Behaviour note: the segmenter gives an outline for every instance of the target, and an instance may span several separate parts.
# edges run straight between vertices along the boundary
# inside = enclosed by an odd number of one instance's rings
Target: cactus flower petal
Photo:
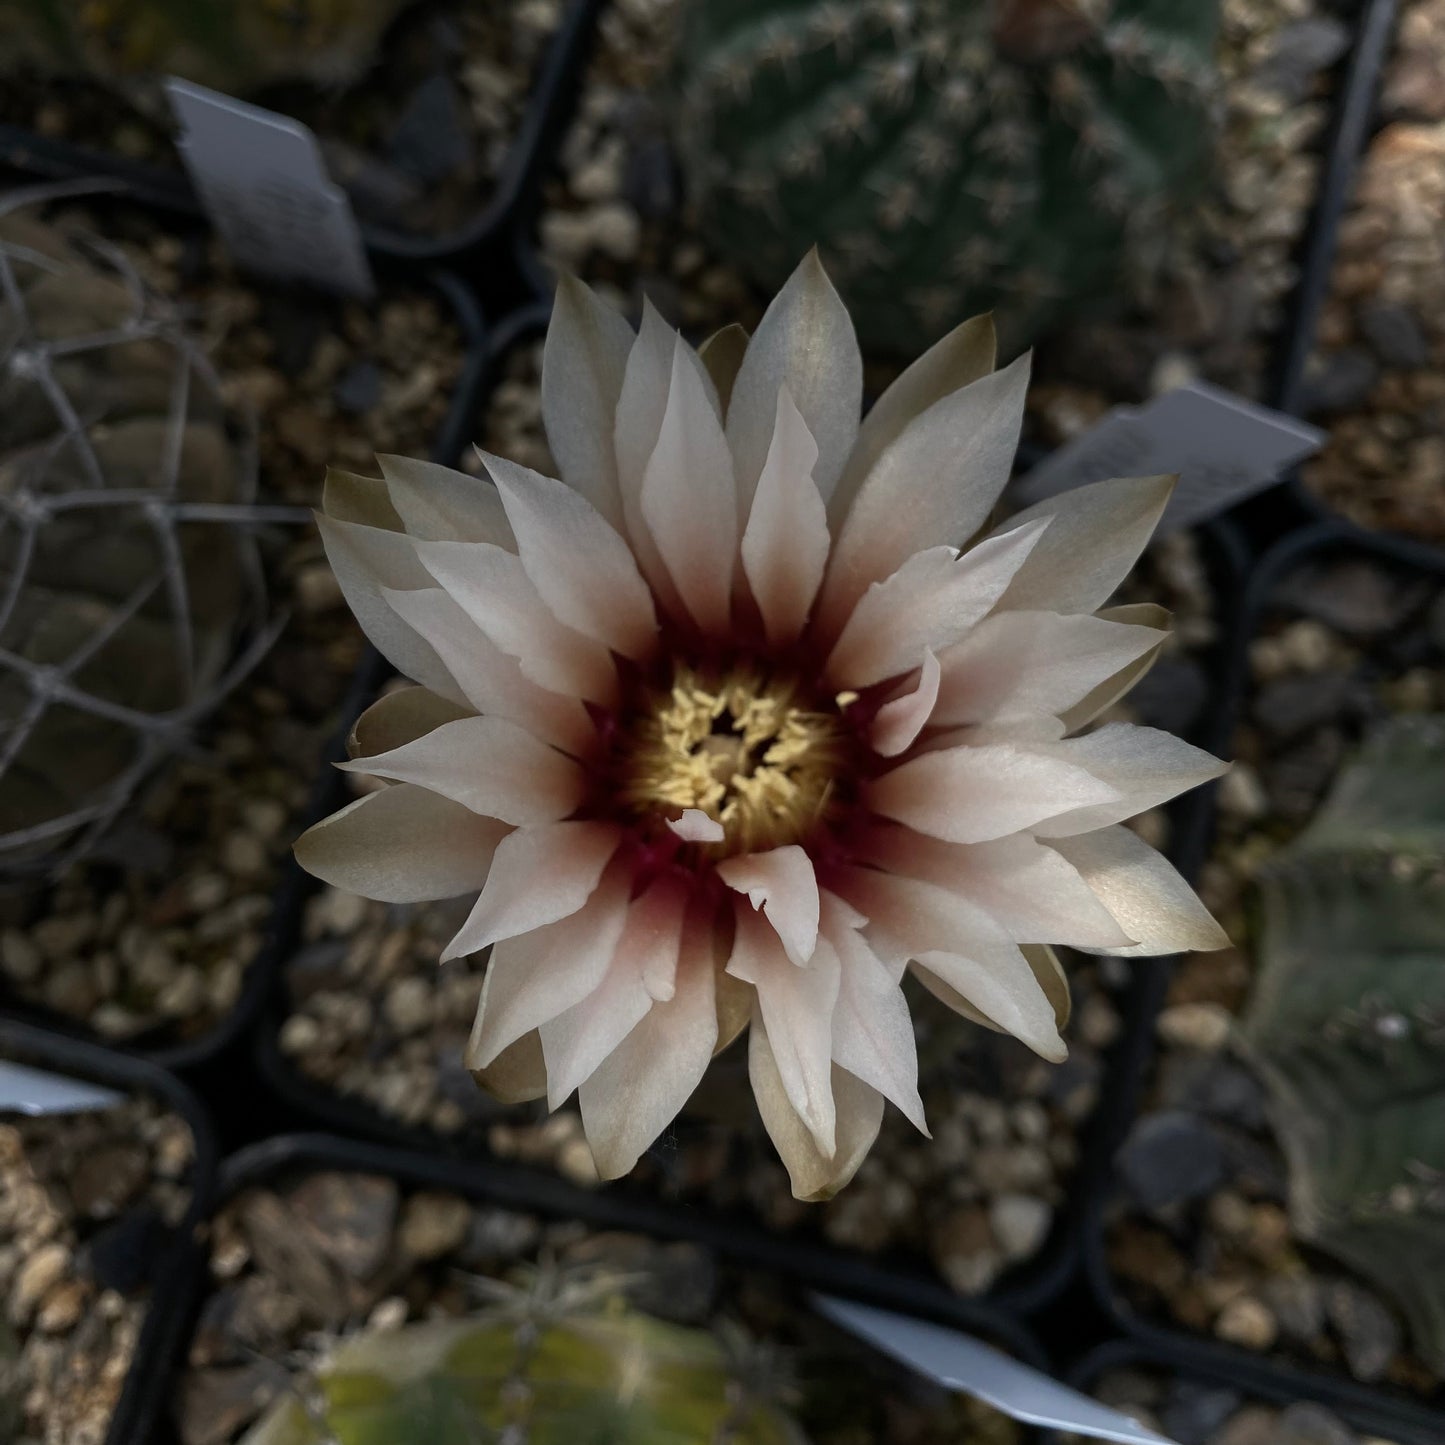
[[[861,366],[848,317],[816,257],[808,257],[752,337],[730,327],[696,352],[648,305],[636,336],[577,281],[562,283],[544,358],[544,411],[563,481],[487,456],[484,479],[385,457],[381,479],[332,474],[322,532],[346,597],[379,648],[422,686],[384,697],[357,722],[347,769],[388,783],[306,834],[296,846],[303,865],[337,885],[398,902],[479,893],[446,957],[491,950],[466,1066],[504,1100],[577,1098],[600,1175],[624,1175],[685,1104],[717,1051],[749,1028],[749,1074],[760,1115],[801,1199],[828,1198],[852,1177],[876,1137],[886,1101],[926,1133],[905,972],[970,1021],[1011,1033],[1048,1060],[1063,1058],[1068,986],[1050,944],[1123,954],[1222,946],[1224,937],[1177,873],[1120,822],[1218,774],[1219,762],[1159,731],[1114,723],[1070,737],[1142,675],[1166,637],[1160,608],[1101,609],[1138,555],[1169,496],[1170,478],[1116,480],[1062,495],[981,533],[1007,478],[1022,411],[1027,361],[996,372],[991,323],[965,323],[905,373],[859,429]]]

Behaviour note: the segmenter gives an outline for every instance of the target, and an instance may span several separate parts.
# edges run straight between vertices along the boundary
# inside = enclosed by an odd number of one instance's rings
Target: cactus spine
[[[997,307],[1006,341],[1018,347],[1069,306],[1128,272],[1145,277],[1160,265],[1171,210],[1198,187],[1211,144],[1217,0],[1162,5],[1156,0],[695,0],[680,41],[675,103],[684,169],[711,242],[764,288],[774,289],[809,246],[818,243],[849,304],[866,346],[910,354],[949,326],[983,309]]]
[[[1436,1370],[1445,1369],[1445,718],[1398,718],[1378,731],[1344,771],[1315,819],[1260,880],[1263,915],[1259,976],[1242,1029],[1243,1043],[1269,1087],[1275,1128],[1289,1160],[1291,1213],[1299,1235],[1353,1268],[1396,1301],[1409,1322],[1417,1350]]]

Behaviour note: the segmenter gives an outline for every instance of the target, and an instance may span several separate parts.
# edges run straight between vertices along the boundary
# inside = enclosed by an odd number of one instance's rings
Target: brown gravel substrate
[[[1189,271],[1160,288],[1149,307],[1126,311],[1119,320],[1047,339],[1037,350],[1039,384],[1029,398],[1034,427],[1041,440],[1056,444],[1093,422],[1104,409],[1202,375],[1245,394],[1258,394],[1288,293],[1297,278],[1295,252],[1314,198],[1319,169],[1318,149],[1328,117],[1331,69],[1349,47],[1351,6],[1340,0],[1224,0],[1221,60],[1226,96],[1217,188],[1193,213]],[[548,182],[537,236],[546,263],[584,276],[635,310],[644,291],[673,323],[702,334],[732,320],[751,324],[761,310],[738,275],[716,256],[688,210],[668,139],[667,119],[655,94],[665,76],[679,0],[616,0],[603,15],[597,52],[583,83],[578,114],[562,144],[559,170]],[[892,367],[882,363],[869,380],[882,384]]]
[[[1264,1087],[1233,1050],[1233,1020],[1249,999],[1256,963],[1252,881],[1260,869],[1308,823],[1354,746],[1373,724],[1392,714],[1445,711],[1445,585],[1354,553],[1300,565],[1281,579],[1249,654],[1251,685],[1235,745],[1236,764],[1220,785],[1218,837],[1202,879],[1202,894],[1238,946],[1222,954],[1190,956],[1178,968],[1156,1029],[1158,1049],[1141,1114],[1115,1162],[1119,1188],[1109,1207],[1108,1260],[1121,1296],[1142,1316],[1267,1354],[1425,1393],[1442,1383],[1413,1356],[1398,1313],[1367,1282],[1297,1239],[1288,1214],[1285,1157],[1266,1118]]]
[[[158,776],[96,859],[71,867],[52,886],[0,896],[0,975],[19,997],[85,1022],[109,1039],[126,1040],[152,1029],[166,1039],[193,1039],[231,1009],[263,936],[276,880],[318,773],[320,750],[338,723],[336,711],[361,654],[361,640],[309,524],[278,531],[269,580],[289,623],[271,652],[202,730],[192,751]],[[426,455],[442,423],[463,358],[458,326],[435,295],[384,289],[375,302],[339,304],[263,291],[233,275],[215,250],[200,249],[124,212],[107,215],[102,224],[153,283],[192,313],[231,399],[259,416],[262,500],[315,506],[327,464],[372,472],[375,451]]]
[[[439,233],[460,227],[483,210],[502,175],[528,107],[535,74],[561,21],[565,0],[524,0],[499,7],[436,0],[408,8],[387,31],[363,77],[343,86],[290,82],[244,96],[248,100],[300,120],[317,132],[331,175],[348,191],[359,218],[404,231]],[[21,69],[0,87],[0,119],[47,137],[166,167],[177,166],[169,106],[153,85],[136,83],[128,93],[93,81],[44,78]]]
[[[1318,1404],[1301,1401],[1283,1407],[1261,1403],[1228,1386],[1204,1382],[1149,1368],[1118,1368],[1107,1371],[1090,1390],[1095,1397],[1183,1445],[1398,1445],[1393,1440],[1354,1428],[1334,1412]],[[1083,1445],[1077,1436],[1067,1436],[1070,1445]]]
[[[460,1315],[480,1308],[480,1280],[513,1278],[519,1268],[547,1256],[563,1266],[629,1276],[625,1289],[637,1307],[679,1324],[701,1328],[734,1321],[778,1352],[798,1383],[798,1414],[813,1445],[1022,1445],[1020,1428],[989,1410],[913,1380],[811,1318],[778,1281],[740,1273],[699,1246],[589,1228],[469,1201],[458,1194],[407,1188],[384,1176],[322,1170],[244,1191],[219,1212],[212,1234],[211,1281],[177,1392],[176,1409],[183,1445],[227,1445],[287,1382],[289,1368],[313,1361],[325,1343],[363,1328]]]
[[[0,1122],[0,1297],[5,1300],[0,1359],[0,1437],[17,1445],[101,1445],[119,1399],[145,1317],[150,1274],[167,1229],[178,1224],[189,1202],[193,1141],[187,1125],[146,1098],[133,1098],[111,1110]]]
[[[1353,205],[1342,223],[1331,291],[1321,319],[1317,350],[1307,376],[1306,405],[1331,432],[1325,449],[1303,469],[1304,480],[1320,499],[1358,524],[1445,543],[1445,288],[1440,281],[1445,272],[1445,0],[1408,0],[1402,7],[1396,49],[1384,80],[1378,129],[1361,162]]]

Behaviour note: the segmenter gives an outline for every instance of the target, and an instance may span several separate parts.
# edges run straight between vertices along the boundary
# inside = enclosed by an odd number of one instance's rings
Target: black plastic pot
[[[1320,1399],[1310,1378],[1282,1370],[1245,1374],[1236,1369],[1198,1360],[1190,1352],[1162,1344],[1147,1345],[1117,1339],[1088,1352],[1069,1373],[1069,1384],[1089,1394],[1105,1374],[1116,1369],[1168,1375],[1205,1386],[1240,1392],[1253,1402],[1284,1407],[1297,1402],[1320,1402],[1356,1431],[1389,1440],[1394,1445],[1437,1445],[1441,1438],[1439,1422],[1408,1410],[1396,1410],[1389,1401],[1373,1401],[1350,1404]],[[1059,1435],[1049,1435],[1044,1445],[1063,1445]]]
[[[252,1029],[283,961],[293,948],[306,879],[289,854],[276,888],[262,948],[246,972],[240,996],[231,1010],[198,1036],[179,1041],[169,1029],[155,1029],[121,1043],[103,1040],[77,1020],[16,997],[0,979],[0,1020],[14,1017],[63,1034],[147,1059],[163,1068],[189,1073],[204,1068],[229,1051]],[[457,276],[444,270],[423,269],[416,280],[435,291],[458,325],[466,352],[442,429],[431,450],[432,460],[448,464],[456,462],[471,440],[474,417],[486,383],[489,355],[487,322],[476,296]],[[317,761],[318,772],[304,816],[306,826],[339,807],[344,780],[327,763],[342,755],[345,735],[358,711],[368,702],[386,673],[381,658],[369,648],[341,706],[342,726]],[[117,205],[130,206],[131,197],[116,200]]]
[[[11,1020],[0,1019],[0,1057],[131,1094],[149,1094],[186,1122],[195,1141],[190,1204],[164,1248],[150,1284],[150,1299],[131,1365],[105,1438],[105,1445],[151,1445],[167,1405],[173,1369],[186,1334],[186,1322],[204,1259],[199,1230],[213,1208],[217,1184],[218,1155],[210,1119],[195,1096],[174,1076],[150,1062]]]
[[[1214,1373],[1271,1399],[1292,1391],[1301,1398],[1312,1398],[1353,1417],[1367,1419],[1374,1410],[1407,1423],[1413,1432],[1399,1437],[1402,1443],[1445,1441],[1445,1383],[1436,1392],[1431,1402],[1314,1368],[1292,1366],[1139,1314],[1131,1307],[1111,1275],[1107,1253],[1106,1214],[1112,1182],[1111,1160],[1106,1159],[1083,1213],[1082,1259],[1092,1291],[1115,1327],[1151,1354],[1183,1362],[1191,1373]],[[1330,521],[1295,531],[1264,555],[1250,577],[1224,669],[1225,688],[1219,715],[1220,748],[1225,747],[1244,716],[1250,685],[1249,647],[1272,608],[1277,587],[1294,570],[1315,561],[1357,557],[1375,561],[1385,569],[1445,584],[1445,554],[1419,543],[1368,534]],[[1113,1103],[1117,1113],[1113,1136],[1120,1143],[1142,1106],[1156,1052],[1154,1021],[1165,1002],[1170,976],[1162,971],[1140,1003],[1127,1048],[1128,1065]],[[1190,848],[1197,864],[1207,857],[1213,838],[1213,814],[1206,809]]]
[[[379,268],[445,265],[467,270],[492,303],[489,274],[510,270],[514,248],[510,236],[531,208],[553,145],[571,111],[579,86],[580,73],[603,0],[571,0],[538,68],[525,114],[489,201],[461,227],[435,236],[417,235],[367,223],[360,227],[369,254]],[[15,125],[0,125],[0,164],[33,177],[63,180],[102,177],[122,181],[131,195],[148,205],[180,215],[199,216],[202,209],[183,169],[137,162],[113,153],[45,137]]]
[[[556,1177],[540,1180],[529,1172],[477,1160],[457,1160],[324,1134],[292,1134],[269,1139],[244,1149],[224,1162],[216,1203],[218,1207],[249,1187],[282,1185],[314,1172],[332,1170],[365,1172],[395,1178],[404,1188],[441,1190],[459,1194],[471,1201],[538,1214],[556,1221],[574,1220],[594,1229],[626,1232],[701,1246],[732,1266],[758,1272],[799,1292],[817,1291],[939,1321],[983,1338],[1024,1362],[1045,1370],[1049,1363],[1034,1338],[1015,1318],[989,1307],[957,1300],[920,1302],[915,1309],[905,1285],[875,1271],[859,1271],[795,1250],[789,1242],[761,1231],[750,1233],[719,1226],[689,1211],[630,1200],[616,1193],[579,1190]],[[206,1287],[206,1263],[193,1256],[192,1321]],[[159,1433],[154,1439],[169,1442],[171,1436]]]

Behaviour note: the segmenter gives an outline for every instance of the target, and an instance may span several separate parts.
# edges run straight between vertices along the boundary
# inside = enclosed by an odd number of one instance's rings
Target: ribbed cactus
[[[798,1427],[751,1372],[744,1347],[706,1332],[665,1323],[627,1308],[606,1286],[544,1267],[518,1288],[499,1287],[495,1304],[470,1318],[433,1320],[383,1332],[364,1332],[344,1341],[249,1432],[241,1445],[569,1445],[807,1445]]]
[[[269,83],[300,79],[325,87],[338,87],[357,79],[372,61],[384,30],[409,0],[247,0],[241,4],[203,0],[0,0],[0,74],[20,64],[49,73],[87,74],[108,82],[176,74],[239,96]]]
[[[1261,879],[1263,917],[1259,973],[1243,1030],[1244,1044],[1269,1086],[1276,1129],[1289,1160],[1291,1209],[1298,1234],[1355,1269],[1397,1302],[1409,1321],[1418,1351],[1437,1370],[1445,1369],[1445,718],[1400,718],[1380,729],[1342,774],[1317,817]]]
[[[43,871],[64,861],[105,827],[152,768],[181,747],[188,732],[256,656],[268,637],[265,592],[254,535],[238,524],[251,520],[255,473],[252,439],[227,411],[210,364],[113,251],[97,240],[78,242],[28,214],[0,209],[0,874]]]
[[[1067,307],[1130,276],[1141,281],[1157,270],[1168,240],[1170,212],[1200,187],[1211,144],[1218,0],[694,0],[680,43],[675,103],[685,176],[714,247],[766,289],[774,289],[815,242],[845,295],[866,346],[911,355],[952,323],[996,307],[1005,341],[1017,348]]]

